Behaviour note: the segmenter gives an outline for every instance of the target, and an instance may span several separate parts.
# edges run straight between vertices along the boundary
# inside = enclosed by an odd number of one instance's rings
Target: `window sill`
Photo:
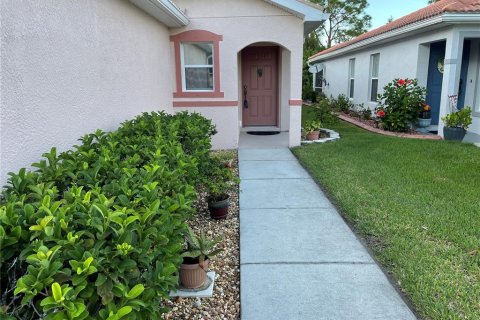
[[[224,98],[224,92],[177,92],[173,93],[173,98]]]

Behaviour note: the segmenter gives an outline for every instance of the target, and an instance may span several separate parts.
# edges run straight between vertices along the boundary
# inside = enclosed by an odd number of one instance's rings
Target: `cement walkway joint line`
[[[286,262],[279,261],[275,262],[268,262],[248,263],[244,263],[241,265],[258,265],[277,264],[289,265],[304,264],[302,265],[309,264],[313,265],[318,264],[344,264],[348,265],[357,264],[375,264],[375,262],[327,262],[329,261],[321,262]]]
[[[288,148],[260,148],[249,140],[253,148],[244,147],[239,149],[240,189],[240,254],[241,282],[241,308],[242,320],[297,319],[302,320],[335,319],[369,320],[373,319],[408,320],[416,318],[378,266],[310,176],[299,164]]]

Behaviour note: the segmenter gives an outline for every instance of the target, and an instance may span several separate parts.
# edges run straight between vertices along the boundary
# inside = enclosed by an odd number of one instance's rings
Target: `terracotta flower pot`
[[[320,135],[320,131],[313,131],[306,134],[306,136],[307,140],[311,141],[316,140],[318,140]]]
[[[185,257],[182,264],[180,265],[179,274],[180,283],[183,287],[191,289],[201,287],[205,283],[208,267],[208,258],[200,266],[198,258],[191,258]]]
[[[219,220],[220,219],[224,219],[226,218],[228,214],[229,202],[229,198],[227,197],[228,198],[219,201],[209,198],[208,201],[208,207],[210,214],[211,218]]]

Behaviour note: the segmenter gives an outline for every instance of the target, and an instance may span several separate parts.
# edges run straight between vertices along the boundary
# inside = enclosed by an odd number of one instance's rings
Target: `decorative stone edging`
[[[325,143],[331,141],[335,141],[340,139],[340,135],[336,131],[328,129],[321,128],[320,130],[329,134],[329,137],[316,140],[311,140],[313,141],[307,140],[302,140],[301,143],[304,144],[321,143]]]
[[[363,129],[376,133],[388,136],[393,136],[397,137],[414,139],[437,140],[442,140],[442,137],[435,135],[416,134],[402,133],[387,131],[377,128],[371,127],[371,126],[351,118],[342,114],[337,114],[338,118],[345,121],[357,126]]]

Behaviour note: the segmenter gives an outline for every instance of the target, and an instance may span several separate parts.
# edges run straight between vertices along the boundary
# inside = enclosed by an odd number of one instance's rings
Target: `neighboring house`
[[[440,118],[450,112],[449,96],[458,95],[458,107],[473,106],[473,123],[468,131],[480,135],[480,0],[442,0],[357,37],[350,41],[336,45],[309,58],[309,64],[316,65],[317,71],[315,81],[317,89],[335,97],[343,93],[357,104],[361,103],[373,109],[377,105],[376,100],[377,95],[387,83],[396,78],[417,78],[420,84],[428,89],[427,102],[432,108],[432,124],[437,125],[441,135],[443,126]]]
[[[198,112],[213,120],[219,132],[213,139],[214,148],[237,148],[240,130],[270,127],[289,132],[291,146],[300,144],[302,54],[303,36],[317,27],[327,17],[320,8],[301,0],[137,0],[26,1],[2,0],[0,4],[1,37],[0,166],[0,185],[5,184],[8,171],[15,171],[39,160],[40,155],[56,145],[60,151],[71,148],[79,137],[96,129],[114,130],[121,122],[145,111],[164,110],[170,113],[185,110]]]

